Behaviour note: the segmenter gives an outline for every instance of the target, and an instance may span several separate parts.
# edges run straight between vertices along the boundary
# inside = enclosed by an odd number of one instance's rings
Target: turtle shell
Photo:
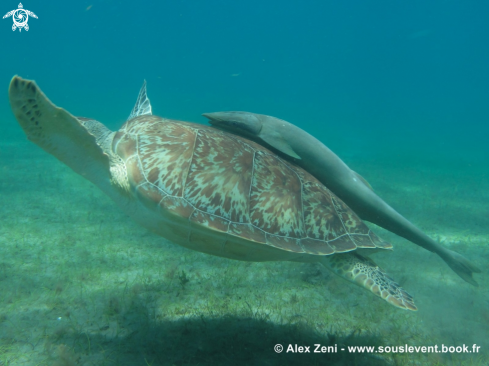
[[[348,206],[310,174],[289,162],[283,160],[262,146],[244,138],[198,124],[165,119],[155,116],[140,116],[128,121],[114,136],[112,148],[125,164],[131,193],[148,208],[155,211],[162,217],[160,234],[178,243],[200,251],[237,259],[252,260],[271,260],[284,258],[269,253],[286,252],[292,260],[294,255],[309,256],[328,255],[352,251],[360,248],[373,249],[379,248],[390,249],[391,245],[374,234]]]

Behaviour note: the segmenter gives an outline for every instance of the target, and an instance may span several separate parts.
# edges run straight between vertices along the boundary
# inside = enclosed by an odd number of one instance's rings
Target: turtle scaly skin
[[[53,105],[33,82],[14,77],[10,85],[9,94],[12,110],[28,138],[98,186],[117,203],[122,210],[143,226],[163,237],[190,249],[227,258],[249,261],[289,260],[303,262],[319,262],[340,276],[364,287],[393,305],[403,309],[416,310],[412,297],[403,290],[365,255],[376,250],[393,248],[371,231],[348,206],[310,174],[279,157],[260,145],[246,139],[202,125],[166,119],[151,115],[151,108],[139,98],[133,117],[124,124],[119,131],[112,132],[99,122],[85,118],[78,118]]]

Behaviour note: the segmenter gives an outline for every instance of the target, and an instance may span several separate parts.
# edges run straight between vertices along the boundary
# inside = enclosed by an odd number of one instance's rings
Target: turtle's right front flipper
[[[345,279],[367,289],[388,302],[392,305],[403,309],[416,311],[417,308],[411,295],[404,290],[379,267],[371,260],[355,253],[345,253],[329,256],[325,256],[321,263],[336,274]]]
[[[145,115],[152,115],[152,107],[149,99],[147,95],[147,84],[145,79],[138,95],[136,103],[131,112],[127,120],[140,116]]]

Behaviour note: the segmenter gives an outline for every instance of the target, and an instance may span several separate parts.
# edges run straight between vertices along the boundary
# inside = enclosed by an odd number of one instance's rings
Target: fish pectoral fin
[[[356,176],[361,181],[370,189],[373,191],[373,189],[371,185],[370,185],[368,181],[359,174],[357,172],[353,171],[353,172]]]
[[[301,157],[295,153],[295,152],[292,148],[283,138],[280,134],[276,133],[261,133],[259,136],[261,139],[276,149],[285,154],[297,159],[301,159]]]

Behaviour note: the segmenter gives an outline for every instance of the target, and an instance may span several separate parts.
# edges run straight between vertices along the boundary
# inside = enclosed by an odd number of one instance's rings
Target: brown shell
[[[125,163],[132,192],[148,206],[163,214],[172,213],[177,221],[183,219],[198,227],[250,242],[298,254],[327,255],[355,250],[359,248],[391,248],[390,244],[383,241],[372,232],[348,206],[310,174],[298,167],[281,159],[262,146],[239,136],[232,135],[203,125],[165,119],[154,116],[140,116],[127,122],[115,136],[113,142],[113,150]],[[205,252],[211,252],[203,248],[196,248]],[[206,245],[203,240],[199,245]]]

